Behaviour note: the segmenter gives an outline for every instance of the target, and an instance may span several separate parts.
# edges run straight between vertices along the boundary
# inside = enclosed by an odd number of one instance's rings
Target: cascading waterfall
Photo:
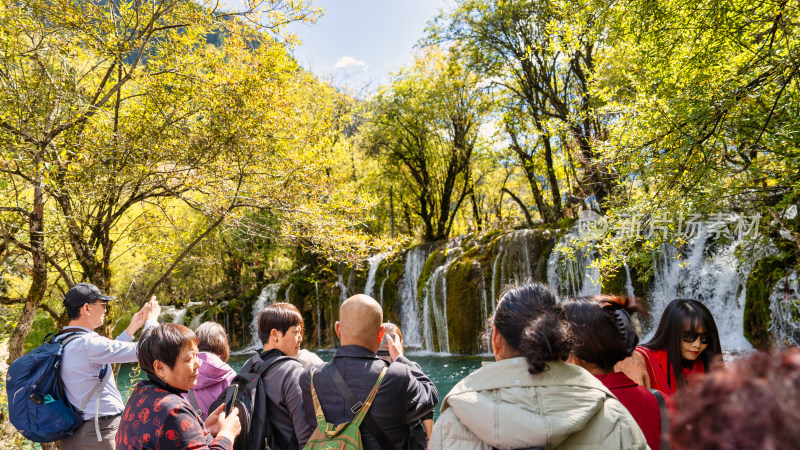
[[[595,259],[591,253],[581,248],[570,247],[571,242],[577,237],[570,231],[552,251],[548,259],[547,280],[550,287],[563,297],[588,296],[601,294],[600,270],[593,263]]]
[[[778,345],[800,345],[800,280],[796,271],[790,271],[785,277],[777,282],[770,294],[770,308],[772,320],[770,326],[770,332]]]
[[[188,327],[193,330],[195,330],[199,327],[202,322],[202,320],[203,314],[196,314],[192,319]]]
[[[400,291],[401,299],[401,326],[404,333],[404,342],[407,347],[419,348],[422,347],[422,340],[420,326],[420,319],[418,303],[417,287],[419,278],[422,272],[423,267],[429,255],[430,251],[425,246],[418,246],[409,250],[406,256],[403,279]]]
[[[434,326],[436,331],[436,344],[439,352],[449,353],[449,344],[447,318],[446,285],[446,274],[450,264],[446,264],[437,268],[431,276],[424,290],[423,307],[423,330],[425,349],[429,351],[434,351]],[[442,293],[437,296],[437,291]]]
[[[484,280],[485,280],[485,275],[482,267],[478,262],[480,269],[481,276],[480,279],[481,283],[482,307],[483,318],[487,320],[492,313],[493,315],[494,309],[493,307],[490,311],[487,296],[487,291]],[[484,341],[484,348],[488,350],[489,353],[493,352],[491,345],[490,339],[486,340],[488,341]],[[488,324],[488,320],[486,322],[485,336],[487,337],[491,335],[491,330]]]
[[[290,303],[290,293],[293,287],[293,284],[288,284],[290,285],[286,288],[285,295],[285,302]]]
[[[340,307],[343,302],[349,297],[347,287],[344,282],[343,279],[343,274],[339,273],[338,275],[338,279],[337,284],[338,285],[340,289],[339,303]]]
[[[253,305],[252,312],[253,318],[250,325],[251,338],[251,347],[256,348],[262,348],[261,342],[258,336],[258,318],[260,313],[267,305],[275,303],[277,300],[277,294],[280,287],[280,283],[273,283],[265,286],[261,291],[257,299]]]
[[[389,271],[387,267],[386,275],[382,282],[381,281],[380,293],[380,297],[379,299],[381,307],[383,308],[384,304],[384,289],[386,282],[389,278]]]
[[[630,298],[634,298],[635,296],[630,269],[627,263],[625,262],[624,267],[626,275],[626,281],[625,285],[626,291],[626,295]]]
[[[494,313],[496,306],[496,296],[495,287],[498,286],[498,281],[502,282],[502,279],[497,281],[498,266],[498,262],[500,261],[503,254],[503,250],[504,238],[500,236],[498,246],[498,252],[494,260],[492,268],[491,300],[492,309],[490,310]]]
[[[438,352],[450,353],[447,317],[447,289],[446,274],[452,263],[462,254],[459,247],[447,249],[446,263],[436,268],[429,278],[423,291],[423,334],[425,350],[432,351],[438,348]],[[436,346],[434,346],[434,334],[436,338]]]
[[[184,325],[185,316],[187,311],[186,307],[181,308],[177,308],[173,306],[169,306],[164,310],[163,314],[171,317],[171,322],[175,324]]]
[[[508,233],[504,238],[502,244],[504,252],[497,254],[501,259],[501,273],[500,286],[511,283],[518,284],[526,282],[533,278],[532,264],[529,246],[535,231],[527,230],[516,230]]]
[[[381,262],[385,259],[386,255],[382,253],[370,257],[366,260],[369,264],[368,274],[365,285],[363,293],[368,296],[373,297],[373,293],[376,275],[379,266]]]
[[[740,261],[736,254],[736,250],[741,244],[742,240],[733,240],[727,244],[719,243],[715,246],[709,245],[709,230],[704,226],[699,228],[697,235],[687,244],[688,248],[686,261],[679,258],[678,250],[673,247],[665,247],[655,264],[653,288],[649,304],[651,315],[659,317],[668,303],[675,298],[691,298],[700,301],[709,308],[717,324],[723,349],[727,350],[752,348],[749,342],[744,338],[743,325],[746,280],[751,268],[751,263]]]
[[[585,246],[586,237],[577,226],[559,240],[549,230],[517,230],[501,234],[491,243],[492,236],[473,236],[462,252],[461,244],[465,238],[451,240],[442,249],[443,255],[437,255],[437,263],[425,271],[429,274],[423,286],[419,281],[427,259],[435,247],[422,245],[408,250],[399,289],[401,323],[408,347],[440,352],[450,352],[447,313],[447,274],[453,263],[466,261],[486,265],[479,272],[486,272],[479,280],[471,279],[482,289],[474,312],[488,317],[495,311],[500,288],[508,284],[540,279],[546,271],[547,283],[563,297],[597,295],[601,293],[600,275],[596,250]],[[739,255],[753,246],[742,246],[746,237],[732,238],[720,228],[704,229],[700,226],[693,237],[687,236],[687,244],[678,249],[666,246],[653,255],[652,276],[646,290],[653,321],[646,323],[645,342],[669,300],[682,297],[698,299],[710,308],[721,332],[722,345],[726,351],[752,348],[743,336],[743,312],[747,277],[753,263],[774,250],[758,248],[761,255]],[[800,305],[781,308],[776,299],[773,303],[774,316],[785,316],[788,327],[773,321],[774,333],[783,336],[800,335],[797,316]],[[365,289],[378,296],[377,268],[382,258],[378,255],[370,259],[370,268]],[[620,275],[625,277],[621,288],[628,296],[635,297],[633,268],[624,263]],[[788,278],[792,297],[797,298],[798,274]],[[390,275],[387,267],[387,275],[380,284],[379,298],[383,306],[384,287]],[[595,222],[600,216],[582,213],[581,221]],[[338,283],[343,301],[346,289],[340,274]],[[728,227],[739,217],[731,217],[721,226]],[[492,251],[491,257],[474,257],[481,252]],[[579,248],[574,241],[581,241],[584,246]],[[452,343],[461,348],[462,341]],[[544,259],[549,252],[546,267]],[[772,296],[779,297],[777,290]]]

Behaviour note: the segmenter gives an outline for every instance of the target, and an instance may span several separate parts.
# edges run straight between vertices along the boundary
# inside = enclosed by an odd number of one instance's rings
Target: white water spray
[[[786,276],[778,281],[773,288],[770,295],[770,308],[772,321],[770,325],[770,332],[779,346],[800,344],[800,281],[797,271],[790,271]]]
[[[407,347],[421,348],[422,344],[420,325],[420,318],[418,302],[418,281],[425,263],[429,255],[429,250],[423,246],[418,246],[409,250],[406,256],[403,279],[400,291],[401,299],[401,326],[404,332],[404,340]]]
[[[275,303],[277,300],[277,293],[280,287],[280,283],[273,283],[265,286],[261,291],[257,299],[253,305],[252,312],[253,318],[250,325],[251,338],[251,347],[256,348],[261,348],[262,345],[258,335],[258,318],[261,312],[267,305]]]
[[[376,254],[367,259],[367,261],[369,264],[368,274],[363,293],[368,296],[373,297],[373,293],[375,282],[376,275],[378,268],[380,264],[385,258],[387,254]]]

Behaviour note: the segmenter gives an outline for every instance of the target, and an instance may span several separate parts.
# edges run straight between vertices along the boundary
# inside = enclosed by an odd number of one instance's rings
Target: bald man
[[[365,402],[383,367],[389,367],[368,414],[383,432],[390,445],[383,445],[373,436],[365,422],[360,427],[364,448],[378,450],[419,448],[410,434],[410,425],[430,413],[438,402],[438,391],[431,381],[416,364],[405,358],[399,338],[391,334],[386,335],[392,363],[377,357],[376,354],[384,338],[383,313],[379,304],[368,295],[355,295],[341,304],[339,319],[335,324],[335,330],[342,344],[330,363],[306,368],[300,379],[306,421],[313,426],[317,426],[310,386],[310,374],[314,371],[314,386],[327,422],[338,424],[352,421],[356,415],[351,411],[351,405],[340,392],[333,380],[329,365],[333,364],[353,393],[358,401]]]

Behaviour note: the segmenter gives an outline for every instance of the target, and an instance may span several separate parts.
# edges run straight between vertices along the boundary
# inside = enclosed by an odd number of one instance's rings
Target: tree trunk
[[[516,153],[520,159],[531,189],[534,200],[542,218],[545,223],[550,223],[554,222],[550,209],[546,203],[539,187],[535,172],[533,156],[522,149],[518,142],[517,135],[511,128],[507,128],[510,137],[512,141],[511,147]]]
[[[528,227],[533,227],[533,222],[530,214],[525,205],[518,196],[517,196],[512,192],[503,186],[502,191],[509,194],[514,201],[518,204],[521,210],[525,216]]]
[[[9,340],[9,352],[8,363],[12,362],[23,355],[23,345],[33,323],[38,306],[46,294],[47,288],[47,268],[43,228],[44,224],[43,191],[43,186],[40,180],[34,185],[33,206],[29,220],[30,243],[32,262],[32,270],[31,285],[27,295],[18,321]]]
[[[473,189],[470,195],[472,203],[473,214],[476,225],[476,232],[481,232],[483,229],[483,224],[475,193]]]
[[[429,211],[429,200],[427,186],[422,186],[422,189],[418,199],[420,203],[420,211],[419,215],[423,222],[424,226],[424,230],[423,240],[426,242],[431,242],[435,240],[434,237],[433,216],[432,218],[433,211]],[[432,203],[430,208],[432,210]]]
[[[545,159],[553,203],[553,211],[555,220],[563,217],[563,212],[561,202],[561,196],[558,184],[558,181],[555,174],[550,138],[548,134],[543,134],[542,137],[545,153]]]
[[[390,215],[390,235],[393,240],[395,237],[395,222],[394,209],[393,194],[393,190],[391,187],[389,193]]]

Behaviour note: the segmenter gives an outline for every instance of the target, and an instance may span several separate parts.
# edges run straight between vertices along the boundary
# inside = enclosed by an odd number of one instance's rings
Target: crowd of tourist
[[[675,299],[665,308],[652,339],[641,345],[638,317],[648,314],[634,299],[608,295],[560,299],[546,286],[537,282],[508,287],[501,293],[486,334],[496,360],[469,374],[441,399],[439,419],[433,423],[433,410],[440,401],[439,390],[419,366],[404,355],[402,332],[395,324],[383,323],[383,308],[368,295],[355,295],[342,303],[334,329],[341,344],[328,364],[301,348],[304,323],[300,310],[286,302],[266,306],[258,317],[258,335],[263,345],[239,373],[257,371],[267,414],[228,408],[220,400],[240,380],[228,363],[229,347],[225,330],[217,323],[204,323],[194,332],[182,325],[156,322],[161,309],[153,299],[134,315],[128,328],[114,341],[93,332],[102,324],[108,298],[92,285],[82,283],[67,291],[64,302],[71,322],[61,333],[80,330],[80,345],[71,345],[64,353],[63,377],[66,394],[73,405],[82,405],[84,424],[70,437],[61,441],[61,449],[233,449],[254,426],[265,425],[270,439],[257,446],[274,449],[329,448],[319,444],[338,439],[366,449],[533,449],[537,448],[672,449],[796,448],[800,433],[800,351],[795,348],[770,353],[756,352],[723,365],[718,329],[709,310],[697,300]],[[124,406],[112,374],[105,375],[109,363],[137,361],[146,375]],[[134,333],[144,325],[139,343],[132,343]]]

